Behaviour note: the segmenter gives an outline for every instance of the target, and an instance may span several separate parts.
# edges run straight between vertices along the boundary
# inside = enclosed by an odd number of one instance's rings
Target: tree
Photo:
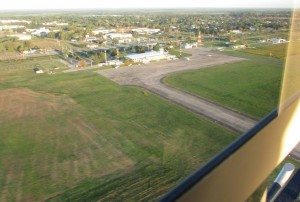
[[[56,38],[56,33],[54,32],[49,32],[48,35],[49,38]]]
[[[127,66],[134,63],[135,62],[131,59],[126,59],[122,62],[125,63],[123,64]]]
[[[17,51],[21,52],[25,50],[24,49],[22,45],[20,45],[17,47]]]
[[[31,49],[32,43],[31,42],[26,40],[26,42],[25,40],[23,44],[24,50],[27,50]]]
[[[159,43],[158,45],[157,43],[153,48],[154,51],[159,51],[160,47]]]
[[[119,53],[119,59],[121,59],[125,58],[126,54],[127,56],[126,52],[123,52]]]
[[[84,60],[80,60],[78,66],[81,67],[86,67],[87,65],[86,61]]]
[[[99,56],[96,54],[92,55],[88,58],[91,60],[93,60],[93,62],[95,65],[99,64],[100,60],[99,61]]]
[[[105,59],[105,53],[103,52],[101,52],[98,57],[99,58],[99,62],[104,63],[102,62],[106,62]]]
[[[117,55],[117,49],[110,49],[110,55],[114,57],[115,56]]]

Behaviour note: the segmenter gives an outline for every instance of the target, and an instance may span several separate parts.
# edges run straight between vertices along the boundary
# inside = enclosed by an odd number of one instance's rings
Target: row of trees
[[[37,47],[33,45],[31,41],[19,41],[15,38],[2,38],[0,41],[0,52],[6,51],[10,52],[14,51],[18,51],[20,52],[32,49],[33,48],[37,48]]]

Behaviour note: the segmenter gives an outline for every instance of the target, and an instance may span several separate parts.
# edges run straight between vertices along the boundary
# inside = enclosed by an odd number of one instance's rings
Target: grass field
[[[273,58],[276,59],[284,60],[285,59],[287,54],[288,48],[289,43],[280,43],[282,44],[265,45],[255,48],[249,48],[237,51],[231,51],[237,56],[255,57],[257,58],[258,57],[272,60]],[[294,42],[289,45],[292,47],[297,47],[299,42]],[[289,55],[293,55],[297,54],[295,51],[294,52],[290,52]],[[296,50],[298,49],[292,48],[292,50]],[[229,52],[228,52],[229,54],[231,53]]]
[[[191,113],[144,90],[132,87],[120,86],[92,72],[82,72],[67,74],[58,73],[54,75],[35,75],[30,65],[19,68],[6,67],[2,63],[0,76],[0,201],[39,201],[43,200],[56,201],[150,201],[157,200],[160,196],[235,139],[237,135],[213,124]]]
[[[180,54],[180,51],[177,49],[170,49],[168,52],[169,54],[174,55],[179,58],[185,57],[189,57],[192,55],[188,53],[183,52],[185,51],[184,50],[181,52],[181,56]]]
[[[166,78],[165,81],[168,84],[206,98],[213,101],[258,118],[262,118],[274,109],[278,104],[281,76],[282,78],[282,65],[278,64],[268,64],[264,62],[250,61],[245,61],[232,64],[226,64],[211,68],[203,69],[191,72],[177,74]]]
[[[249,49],[239,50],[242,52],[258,55],[268,56],[273,57],[280,59],[284,59],[286,56],[287,49],[288,45],[288,43],[282,43],[280,44],[276,44],[272,45],[262,46],[258,48]]]
[[[8,72],[6,71],[10,71],[15,72],[15,70],[19,70],[24,69],[28,70],[29,69],[33,70],[33,68],[38,67],[46,72],[50,71],[57,72],[67,69],[66,68],[62,63],[57,60],[60,59],[56,56],[43,56],[45,57],[31,58],[25,60],[9,61],[1,61],[0,64],[0,72],[3,71]]]

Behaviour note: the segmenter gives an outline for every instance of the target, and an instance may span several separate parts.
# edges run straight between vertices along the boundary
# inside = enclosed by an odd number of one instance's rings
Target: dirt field
[[[32,91],[28,89],[9,89],[0,91],[0,137],[3,144],[0,149],[0,201],[40,201],[56,194],[47,195],[47,193],[59,193],[60,191],[73,186],[79,181],[91,177],[99,177],[117,170],[131,167],[134,162],[124,154],[103,135],[104,131],[100,131],[84,119],[80,114],[80,107],[71,99],[67,97],[38,93]],[[42,192],[40,186],[45,186],[44,190]]]
[[[23,58],[22,54],[21,54],[17,52],[1,52],[0,55],[0,60],[18,60]]]

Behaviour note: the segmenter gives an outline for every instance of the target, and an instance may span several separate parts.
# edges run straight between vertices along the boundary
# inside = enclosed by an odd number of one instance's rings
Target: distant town
[[[38,57],[44,55],[59,55],[66,65],[72,68],[99,67],[109,66],[117,68],[121,66],[126,66],[138,63],[148,63],[152,61],[171,60],[188,56],[183,50],[201,46],[211,47],[219,51],[226,49],[240,49],[260,47],[269,44],[286,43],[288,37],[289,21],[291,14],[288,10],[253,11],[255,10],[235,11],[228,11],[203,13],[194,11],[188,14],[175,14],[171,12],[166,15],[159,13],[149,13],[145,15],[138,13],[134,14],[124,11],[119,15],[107,13],[95,12],[95,14],[79,13],[75,14],[47,15],[42,14],[13,16],[0,16],[0,49],[1,55],[0,60],[23,59],[30,57]]]

